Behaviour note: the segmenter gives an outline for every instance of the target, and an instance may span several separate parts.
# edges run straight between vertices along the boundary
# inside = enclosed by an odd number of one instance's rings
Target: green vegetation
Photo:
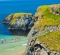
[[[60,25],[60,15],[56,15],[56,14],[54,14],[54,13],[50,12],[50,8],[51,6],[49,5],[47,6],[47,5],[46,6],[42,6],[38,8],[36,13],[35,16],[38,16],[39,19],[41,18],[41,20],[38,20],[34,26],[35,29],[41,31],[41,30],[46,30],[44,27],[46,26],[59,26]],[[45,45],[46,47],[48,47],[49,50],[56,50],[57,51],[60,52],[60,30],[57,30],[52,32],[49,32],[49,33],[44,34],[43,36],[37,36],[39,41]],[[40,16],[43,14],[43,17],[39,17]],[[56,6],[60,6],[59,4],[57,5]],[[55,5],[54,5],[55,6]],[[56,9],[57,9],[57,8]]]
[[[43,27],[47,26],[55,26],[53,27],[58,26],[60,25],[60,14],[58,15],[55,13],[54,14],[52,10],[52,12],[50,11],[51,9],[52,4],[51,6],[49,5],[44,5],[46,6],[41,6],[38,8],[36,13],[35,16],[38,17],[38,20],[33,27],[34,27],[34,29],[38,30],[39,33],[41,30],[42,30],[46,31],[48,29]],[[49,50],[55,50],[59,52],[60,52],[60,30],[58,30],[51,32],[47,33],[42,36],[37,36],[39,41],[45,45]],[[15,24],[17,18],[19,17],[19,18],[25,14],[28,14],[32,16],[32,14],[26,13],[17,13],[12,15],[14,16],[11,18],[13,18],[11,22],[10,23],[11,25]],[[54,6],[60,7],[59,3],[58,5],[53,5],[53,9],[54,7],[55,9],[54,8],[54,12],[57,12],[58,11],[57,8],[56,9]],[[10,15],[5,19],[10,20],[11,15],[10,17]],[[42,31],[42,32],[43,32],[44,31]]]
[[[51,50],[55,50],[59,52],[60,52],[60,30],[56,30],[58,31],[54,31],[50,33],[46,34],[42,36],[40,36],[39,35],[38,40],[42,43],[47,47],[49,47],[47,48]]]
[[[37,25],[37,27],[42,26],[48,25],[46,26],[50,25],[53,26],[60,25],[60,15],[52,14],[54,13],[50,12],[49,8],[50,10],[50,6],[40,6],[42,7],[38,7],[40,8],[36,10],[39,10],[36,12],[36,16],[40,17],[37,15],[40,15],[41,11],[43,15],[44,16],[40,19],[42,20],[38,20],[39,22],[35,24],[35,28]]]
[[[32,16],[32,14],[30,13],[15,13],[10,15],[5,19],[9,21],[10,21],[11,18],[11,20],[10,24],[13,25],[15,24],[17,18],[20,18],[25,15],[29,15]]]

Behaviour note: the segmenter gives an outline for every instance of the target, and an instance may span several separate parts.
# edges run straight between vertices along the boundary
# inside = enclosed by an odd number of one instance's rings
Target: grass
[[[43,15],[44,16],[40,19],[42,20],[38,20],[40,21],[36,23],[34,27],[45,26],[49,26],[49,25],[53,26],[60,25],[60,15],[53,14],[53,13],[49,11],[49,8],[51,7],[47,6],[41,6],[43,7],[39,7],[37,13],[36,11],[36,15],[40,14],[41,11]],[[40,8],[41,8],[41,9],[40,10]]]
[[[34,27],[35,29],[40,31],[43,30],[44,28],[45,31],[46,27],[45,30],[44,27],[47,26],[59,26],[60,24],[60,15],[52,14],[54,13],[50,12],[49,8],[50,10],[50,6],[48,5],[44,5],[46,6],[42,6],[38,8],[36,14],[35,15],[39,17],[42,13],[43,14],[43,18],[42,16],[41,20],[39,20],[35,23]],[[51,50],[55,50],[59,52],[60,52],[60,30],[57,30],[46,34],[42,36],[37,36],[39,41],[43,43],[47,48]],[[55,6],[60,6],[59,4]]]
[[[16,21],[17,16],[18,17],[22,17],[24,14],[32,16],[32,14],[30,13],[15,13],[10,15],[5,19],[10,20],[11,15],[13,15],[13,17],[10,23],[12,25],[14,25]]]
[[[46,34],[42,36],[40,36],[39,35],[38,40],[45,45],[48,49],[53,50],[60,52],[60,30],[56,30],[58,31],[54,31],[50,33]]]

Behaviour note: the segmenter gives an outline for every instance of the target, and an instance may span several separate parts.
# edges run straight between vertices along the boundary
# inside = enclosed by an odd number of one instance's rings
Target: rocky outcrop
[[[45,42],[43,41],[40,42],[40,40],[38,39],[38,37],[42,37],[44,35],[48,34],[49,35],[50,32],[52,34],[52,32],[57,31],[57,30],[60,30],[60,22],[59,22],[60,16],[56,15],[56,13],[55,14],[53,14],[53,11],[52,12],[50,11],[51,9],[50,8],[53,7],[51,5],[49,6],[50,5],[42,6],[38,8],[36,14],[34,15],[39,18],[37,18],[38,20],[35,23],[30,32],[29,32],[29,34],[28,34],[28,44],[27,44],[27,48],[25,53],[26,53],[26,55],[60,55],[60,52],[59,51],[56,51],[57,49],[51,50],[48,48],[49,46],[47,46],[50,43],[51,44],[50,42],[49,43],[47,43],[47,45],[44,44],[47,42],[48,39],[47,40],[45,40]],[[56,41],[56,40],[53,39],[51,40],[53,44],[54,42],[52,40]],[[58,5],[55,6],[60,7]],[[59,43],[58,39],[57,41]],[[53,5],[54,7],[55,5]],[[46,37],[47,39],[48,37]],[[56,42],[55,44],[57,44]],[[59,8],[58,8],[59,11]],[[55,34],[53,35],[54,36]],[[56,38],[56,37],[53,37]],[[57,46],[56,47],[58,48]],[[59,14],[59,12],[58,13]],[[52,45],[54,45],[52,44]],[[59,46],[59,44],[58,45]],[[54,8],[55,9],[55,8]],[[58,33],[58,32],[57,32]],[[57,36],[57,35],[56,35]],[[50,36],[49,36],[50,37]],[[42,39],[42,38],[41,38]],[[44,38],[43,38],[44,39]],[[50,39],[51,39],[51,38]],[[50,41],[50,40],[49,40]]]
[[[7,25],[9,30],[10,30],[14,33],[12,34],[20,34],[18,35],[22,34],[22,30],[24,33],[23,34],[27,33],[25,34],[27,35],[29,31],[30,31],[34,24],[34,22],[37,20],[34,20],[34,18],[32,14],[30,13],[15,13],[8,16],[8,17],[4,19],[3,23]]]
[[[38,42],[39,41],[35,38],[36,39],[32,39],[28,47],[29,47],[26,53],[26,55],[60,55],[60,53],[59,53],[55,51],[51,51],[46,48],[48,47],[45,47],[42,43]]]
[[[31,29],[31,28],[34,24],[34,20],[32,14],[26,13],[18,13],[16,14],[12,14],[7,17],[4,21],[4,23],[8,25],[8,29],[20,29],[24,30]]]
[[[50,10],[50,12],[54,13],[52,14],[60,15],[60,4],[56,5],[51,5]]]
[[[36,30],[36,31],[30,32],[30,34],[28,35],[30,41],[28,42],[29,44],[28,44],[28,49],[26,55],[34,55],[35,54],[35,55],[39,55],[40,54],[40,55],[60,55],[60,53],[55,51],[52,51],[48,49],[46,46],[44,46],[44,44],[43,44],[37,40],[37,36],[41,36],[45,34],[53,31],[58,30],[60,29],[60,26],[56,26],[54,27],[54,26],[45,26],[44,29],[47,28],[46,31],[44,32],[44,30],[43,31],[38,31]],[[36,47],[37,49],[35,49]],[[32,31],[32,30],[31,30]],[[32,33],[32,34],[31,33]],[[30,34],[31,34],[31,35]]]

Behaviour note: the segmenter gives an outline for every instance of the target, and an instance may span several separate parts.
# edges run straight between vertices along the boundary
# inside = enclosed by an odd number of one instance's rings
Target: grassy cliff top
[[[28,15],[32,16],[32,14],[30,13],[16,13],[12,14],[9,14],[11,15],[7,16],[6,20],[10,20],[12,18],[11,22],[9,23],[12,25],[14,25],[16,21],[17,18],[20,18],[25,15],[27,16]]]
[[[46,35],[40,36],[39,35],[38,40],[46,46],[49,47],[47,48],[51,50],[55,50],[59,52],[60,52],[60,30],[56,30],[58,31],[54,31],[50,33],[44,34]]]
[[[38,22],[37,21],[34,27],[45,26],[46,24],[48,26],[51,25],[52,26],[60,25],[60,15],[54,14],[53,12],[50,12],[51,9],[51,7],[55,8],[54,10],[54,12],[57,12],[58,11],[58,9],[54,7],[58,7],[59,9],[60,5],[58,4],[57,5],[55,4],[55,5],[45,5],[45,6],[40,6],[40,7],[38,7],[36,14],[34,15],[39,17],[39,19],[41,19],[41,20],[38,20]],[[57,10],[56,9],[57,9]],[[60,11],[59,11],[60,12]],[[43,16],[42,15],[43,15]],[[42,17],[41,17],[42,16]]]
[[[55,5],[57,4],[53,5],[46,5],[38,7],[37,11],[35,15],[36,16],[38,17],[38,21],[35,23],[34,28],[40,32],[41,31],[41,27],[43,31],[44,30],[45,30],[45,28],[43,29],[43,27],[48,26],[59,26],[60,25],[60,4]],[[55,50],[59,52],[60,52],[60,30],[55,30],[57,31],[54,31],[47,33],[46,34],[41,36],[37,36],[38,40],[42,43],[50,50]],[[58,12],[59,14],[57,14]],[[42,17],[42,15],[43,15],[43,16]]]
[[[14,15],[13,16],[13,19],[17,19],[15,18],[20,17],[26,14],[27,15],[31,15],[32,17],[32,14],[30,13],[15,13],[8,15],[6,19],[9,20],[10,20],[10,16]]]

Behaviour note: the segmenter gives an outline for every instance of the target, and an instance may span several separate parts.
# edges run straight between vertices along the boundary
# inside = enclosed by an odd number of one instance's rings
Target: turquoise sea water
[[[27,40],[27,37],[25,36],[21,36],[9,35],[0,35],[0,43],[2,43],[2,44],[6,43],[10,43],[11,41],[11,43],[16,42]],[[2,42],[3,40],[3,43]]]
[[[25,52],[26,47],[27,43],[27,38],[23,36],[3,36],[7,38],[9,37],[11,39],[10,37],[16,38],[17,37],[21,38],[20,39],[20,41],[18,42],[6,43],[7,44],[3,43],[5,44],[0,44],[0,55],[20,55]],[[2,35],[1,34],[1,36],[2,36]]]
[[[5,39],[15,38],[11,36],[13,35],[1,35],[0,33],[0,39],[4,39],[7,38]]]

